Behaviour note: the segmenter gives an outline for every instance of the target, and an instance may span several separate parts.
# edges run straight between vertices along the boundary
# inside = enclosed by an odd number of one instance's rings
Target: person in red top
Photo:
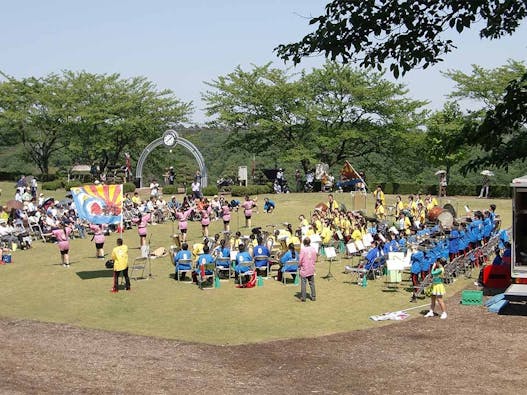
[[[310,290],[310,296],[312,301],[316,301],[316,295],[314,278],[315,272],[315,264],[317,257],[317,252],[315,248],[310,245],[310,238],[306,237],[303,241],[303,247],[300,252],[299,259],[299,270],[301,282],[301,301],[304,302],[306,301],[306,284],[309,280]]]
[[[56,229],[52,231],[54,237],[56,238],[61,256],[62,267],[70,268],[69,257],[69,247],[70,249],[69,237],[71,233],[71,228],[63,224],[62,224],[60,229]]]

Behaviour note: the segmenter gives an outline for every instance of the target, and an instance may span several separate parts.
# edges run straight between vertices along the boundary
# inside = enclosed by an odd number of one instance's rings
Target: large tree
[[[466,158],[468,153],[467,146],[461,143],[464,124],[464,115],[457,103],[453,102],[446,102],[443,109],[434,113],[428,118],[427,123],[426,145],[427,149],[428,157],[432,164],[445,169],[447,173],[447,178],[450,175],[452,166],[456,165]]]
[[[325,14],[311,19],[309,23],[316,26],[315,30],[296,43],[280,45],[276,48],[279,57],[298,63],[303,57],[321,53],[331,59],[340,59],[345,62],[358,62],[363,67],[382,67],[387,64],[395,77],[417,67],[425,68],[441,61],[443,55],[455,49],[454,41],[444,36],[446,32],[454,30],[460,33],[478,23],[481,38],[496,39],[513,33],[527,14],[527,0],[467,0],[463,1],[445,0],[335,0],[326,5]],[[469,128],[472,137],[478,137],[474,142],[490,153],[489,163],[506,166],[511,160],[520,159],[524,160],[527,156],[527,150],[508,151],[512,144],[518,143],[522,147],[526,137],[524,132],[527,121],[527,103],[525,99],[527,88],[527,72],[522,77],[509,84],[502,101],[486,114],[484,121]],[[492,143],[497,139],[504,143],[497,146]]]
[[[461,143],[476,144],[482,149],[462,169],[463,173],[485,166],[506,167],[515,160],[525,158],[525,141],[527,137],[525,127],[518,120],[525,116],[527,100],[520,102],[522,91],[525,99],[526,87],[513,90],[512,97],[506,87],[513,81],[521,81],[522,76],[526,74],[527,68],[524,63],[519,61],[509,60],[505,65],[489,69],[473,64],[471,73],[465,73],[459,70],[448,70],[444,74],[456,83],[455,89],[449,96],[454,99],[461,99],[470,100],[472,109],[463,133],[459,136]],[[491,122],[490,114],[496,114],[496,106],[503,107],[502,103],[507,93],[507,100],[513,100],[517,102],[508,106],[506,118],[500,115],[500,126],[497,125],[495,119]],[[480,133],[486,128],[486,133]]]
[[[102,75],[80,72],[65,71],[61,74],[53,74],[40,78],[31,77],[18,80],[5,75],[6,80],[0,84],[0,132],[11,139],[11,144],[22,143],[31,159],[39,168],[43,174],[49,173],[50,159],[60,157],[75,162],[99,162],[102,171],[108,165],[114,165],[121,161],[125,149],[137,152],[137,146],[145,144],[162,133],[169,123],[186,121],[192,106],[179,100],[168,90],[158,91],[154,84],[141,77],[123,79],[118,74]]]
[[[404,134],[415,127],[420,118],[418,110],[424,103],[408,99],[403,85],[390,82],[383,78],[382,73],[354,69],[349,66],[328,62],[321,68],[295,76],[284,70],[272,69],[269,64],[247,72],[238,67],[234,72],[208,84],[212,88],[202,96],[207,104],[208,115],[216,117],[216,123],[233,131],[232,145],[260,155],[280,158],[280,162],[301,163],[305,170],[314,163],[323,162],[330,166],[374,152],[393,152],[404,140]]]

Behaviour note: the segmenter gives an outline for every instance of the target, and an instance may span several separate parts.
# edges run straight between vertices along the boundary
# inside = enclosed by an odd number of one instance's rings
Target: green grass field
[[[343,273],[343,267],[351,262],[343,258],[333,262],[332,269],[335,279],[328,281],[321,279],[328,271],[329,263],[320,256],[317,265],[317,302],[299,303],[296,296],[300,286],[285,286],[271,279],[264,280],[264,286],[251,289],[237,289],[232,281],[222,281],[220,288],[201,291],[194,285],[176,282],[172,277],[173,266],[168,257],[151,261],[153,279],[132,281],[132,291],[110,294],[112,271],[105,269],[103,260],[95,259],[95,247],[89,239],[76,239],[71,242],[71,269],[61,267],[57,245],[35,241],[33,250],[13,252],[13,263],[0,266],[1,316],[65,323],[81,326],[196,342],[219,344],[235,344],[288,338],[317,336],[382,325],[369,320],[370,315],[413,307],[409,301],[408,282],[404,281],[396,290],[389,289],[383,279],[369,281],[366,289],[350,283],[350,277]],[[296,225],[298,214],[309,214],[316,203],[327,200],[326,193],[272,195],[278,206],[272,214],[257,213],[253,218],[253,227],[288,222]],[[442,204],[449,202],[459,211],[466,204],[475,209],[483,209],[494,202],[506,228],[511,224],[510,200],[479,200],[472,198],[443,198]],[[170,223],[148,227],[152,248],[170,246],[174,225]],[[124,242],[130,246],[130,261],[140,254],[136,229],[124,233]],[[473,280],[460,279],[446,289],[451,294],[471,284]],[[190,243],[201,238],[199,223],[189,223]],[[353,209],[350,193],[335,195],[338,201]],[[12,184],[0,183],[2,204],[10,198],[5,192],[13,189]],[[243,214],[234,213],[231,230],[243,226]],[[117,236],[113,233],[106,241],[105,252],[110,254]],[[222,230],[221,220],[210,225],[211,235]],[[367,211],[372,212],[373,197],[368,196]],[[64,190],[46,195],[63,198]],[[388,205],[394,201],[394,196],[387,196]],[[259,203],[263,205],[263,196],[259,196]],[[423,299],[418,304],[425,304],[429,300]]]

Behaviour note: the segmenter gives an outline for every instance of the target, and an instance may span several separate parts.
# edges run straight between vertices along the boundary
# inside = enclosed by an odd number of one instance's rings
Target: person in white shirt
[[[157,181],[158,180],[153,179],[151,183],[150,184],[150,195],[156,197],[158,196],[159,192],[159,185]]]
[[[199,181],[195,180],[191,185],[191,188],[194,200],[195,199],[201,199],[201,184]]]

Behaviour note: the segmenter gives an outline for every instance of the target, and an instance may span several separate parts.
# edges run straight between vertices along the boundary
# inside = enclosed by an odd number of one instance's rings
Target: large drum
[[[326,212],[328,209],[328,205],[322,202],[316,205],[314,209],[319,211]]]
[[[452,227],[454,221],[454,217],[450,210],[437,206],[433,208],[428,212],[428,220],[432,222],[439,222],[444,229]]]
[[[439,206],[435,206],[430,210],[428,212],[428,220],[432,222],[436,222],[438,220],[438,216],[445,210]]]

